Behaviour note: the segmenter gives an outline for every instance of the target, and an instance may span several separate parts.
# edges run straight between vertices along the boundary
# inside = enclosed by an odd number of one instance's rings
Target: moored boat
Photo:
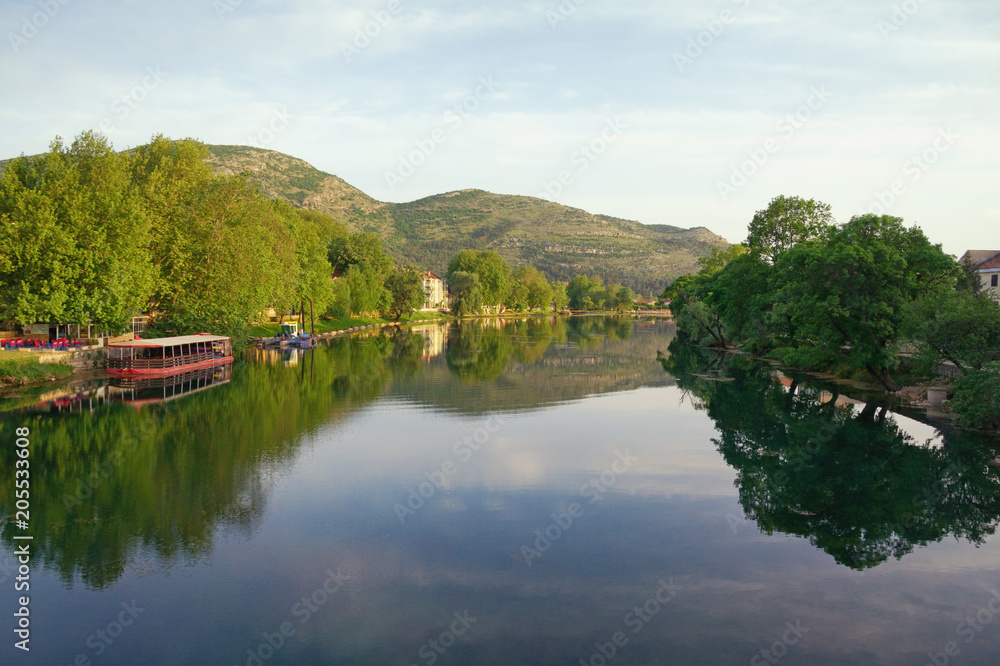
[[[165,376],[187,372],[201,368],[205,368],[232,363],[232,344],[229,337],[206,334],[199,335],[139,340],[112,344],[108,346],[107,369],[109,373],[120,376]]]

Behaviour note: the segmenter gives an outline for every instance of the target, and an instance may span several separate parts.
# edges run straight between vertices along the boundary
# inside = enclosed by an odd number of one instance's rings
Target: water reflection
[[[846,399],[836,385],[803,384],[751,359],[674,344],[662,365],[714,421],[719,434],[713,442],[728,464],[736,470],[740,502],[746,514],[767,534],[779,532],[804,536],[841,564],[860,570],[876,566],[893,557],[899,559],[916,548],[952,536],[979,545],[996,530],[1000,513],[1000,475],[991,462],[998,454],[980,439],[948,428],[924,443],[903,429],[884,403]]]
[[[138,558],[152,556],[162,569],[207,557],[220,528],[251,537],[261,521],[274,475],[293,461],[306,433],[334,425],[376,399],[393,392],[403,399],[432,403],[445,410],[481,411],[487,406],[466,390],[459,398],[450,383],[426,379],[450,372],[465,380],[490,382],[515,364],[538,364],[548,348],[579,344],[592,346],[627,338],[633,323],[592,319],[583,321],[524,319],[439,326],[416,331],[385,329],[329,341],[315,350],[248,349],[248,362],[160,379],[90,379],[27,401],[10,400],[14,408],[0,417],[0,441],[12,440],[14,427],[28,425],[45,440],[33,453],[32,522],[37,556],[69,586],[78,581],[96,590],[111,585]],[[586,388],[549,389],[548,401],[589,394],[608,366],[589,366]],[[13,475],[0,476],[0,515],[12,514]],[[15,453],[11,447],[1,447],[0,468],[13,469]],[[13,524],[3,524],[2,541],[13,550]],[[528,404],[541,391],[518,395],[516,404]]]

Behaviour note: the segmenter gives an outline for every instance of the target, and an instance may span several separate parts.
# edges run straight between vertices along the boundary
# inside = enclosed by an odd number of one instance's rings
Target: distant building
[[[423,274],[423,285],[425,297],[423,310],[436,310],[447,306],[447,298],[444,286],[443,280],[432,272],[428,271]]]
[[[985,251],[981,250],[969,250],[962,257],[963,262],[969,261],[981,278],[984,291],[991,294],[995,298],[1000,299],[1000,250]]]
[[[655,301],[653,299],[641,298],[636,298],[635,303],[643,305],[647,305],[651,306],[655,305]]]

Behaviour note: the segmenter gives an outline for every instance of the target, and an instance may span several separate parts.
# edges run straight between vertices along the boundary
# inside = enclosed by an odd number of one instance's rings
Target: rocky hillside
[[[385,241],[388,249],[399,261],[441,272],[452,255],[464,248],[496,250],[513,265],[533,264],[554,279],[566,280],[578,273],[599,274],[607,281],[626,283],[644,294],[659,293],[670,280],[697,269],[697,258],[710,252],[712,247],[728,245],[725,239],[701,227],[686,229],[662,225],[651,225],[587,212],[533,197],[495,194],[479,190],[461,190],[402,204],[379,202],[335,176],[318,170],[302,160],[272,151],[240,146],[209,146],[211,164],[220,173],[248,172],[268,196],[285,199],[298,206],[327,213],[354,229],[376,231]]]

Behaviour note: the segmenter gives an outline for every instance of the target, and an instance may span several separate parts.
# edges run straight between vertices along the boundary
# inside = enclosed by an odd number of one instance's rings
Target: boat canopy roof
[[[216,336],[204,334],[196,335],[164,338],[146,339],[137,340],[119,343],[114,343],[108,346],[118,348],[142,348],[171,347],[181,345],[228,341],[231,339],[226,336]]]

